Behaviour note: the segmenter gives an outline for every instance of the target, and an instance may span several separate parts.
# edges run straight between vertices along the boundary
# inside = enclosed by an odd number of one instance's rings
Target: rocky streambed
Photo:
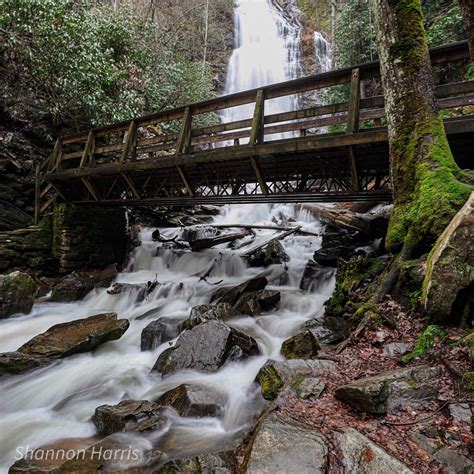
[[[459,471],[473,468],[463,447],[469,429],[470,407],[458,402],[446,403],[443,417],[452,421],[451,441],[445,441],[439,455],[431,446],[433,433],[409,427],[390,440],[397,448],[377,437],[387,426],[377,417],[394,418],[429,406],[437,423],[437,402],[453,390],[440,365],[414,362],[401,367],[400,356],[411,351],[422,324],[412,325],[412,335],[405,330],[407,315],[400,307],[384,302],[379,311],[392,327],[368,323],[362,343],[354,344],[355,321],[349,317],[350,305],[340,306],[345,290],[356,302],[365,280],[381,272],[380,242],[362,233],[325,226],[306,211],[289,205],[226,207],[205,226],[141,229],[126,269],[119,273],[114,265],[97,272],[73,272],[61,280],[49,294],[44,294],[33,303],[30,290],[36,283],[20,272],[12,274],[2,280],[4,311],[0,339],[0,410],[1,463],[5,472],[92,472],[125,470],[129,472],[325,472],[337,467],[346,472],[411,472],[424,451],[429,464]],[[407,439],[417,447],[417,459],[408,462],[398,452],[400,442]],[[355,269],[359,279],[346,288],[340,275],[334,295],[336,266],[341,274]],[[350,341],[350,347],[339,355],[340,343]]]

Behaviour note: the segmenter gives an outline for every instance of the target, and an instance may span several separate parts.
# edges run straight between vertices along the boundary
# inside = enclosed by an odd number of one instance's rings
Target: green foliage
[[[15,0],[0,11],[0,27],[4,33],[5,43],[2,51],[7,64],[4,84],[6,105],[13,116],[75,126],[98,125],[127,119],[144,113],[211,97],[212,83],[208,71],[203,71],[202,64],[179,57],[160,43],[156,25],[133,13],[130,9],[123,7],[115,11],[107,5],[93,6],[88,0]]]
[[[376,34],[372,19],[371,10],[369,6],[369,0],[348,0],[340,12],[337,21],[335,34],[337,47],[336,58],[337,67],[344,67],[375,60],[377,57],[377,47]]]
[[[434,325],[429,325],[416,341],[414,349],[408,354],[402,357],[402,362],[407,363],[416,358],[423,357],[427,351],[433,348],[437,339],[440,339],[445,336],[445,331],[438,326]]]
[[[465,31],[460,7],[457,1],[449,0],[424,0],[423,7],[426,17],[426,28],[429,45],[434,46],[441,45],[461,40],[465,38]]]

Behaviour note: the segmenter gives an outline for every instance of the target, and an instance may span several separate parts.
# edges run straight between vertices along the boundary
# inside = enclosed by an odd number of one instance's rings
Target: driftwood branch
[[[363,332],[364,332],[370,321],[370,317],[366,316],[365,316],[356,328],[350,335],[349,337],[338,345],[335,351],[336,354],[340,354],[348,345],[350,343],[355,339],[359,338]]]
[[[281,240],[292,234],[297,233],[301,226],[297,226],[299,227],[292,228],[268,239],[264,242],[256,246],[241,254],[241,256],[246,257],[248,257],[256,252],[261,249],[265,247],[273,240]]]
[[[227,234],[209,238],[205,238],[193,240],[189,242],[190,246],[193,251],[200,251],[206,249],[208,249],[221,244],[234,241],[242,238],[248,235],[247,231],[243,232],[239,232]]]
[[[271,225],[267,225],[247,224],[249,225],[241,224],[224,224],[210,225],[205,224],[194,226],[197,227],[210,227],[220,229],[240,228],[249,230],[258,229],[269,230],[288,231],[296,228],[290,227]],[[302,227],[298,227],[297,233],[303,235],[317,236],[318,238],[321,234],[320,233],[304,229]]]

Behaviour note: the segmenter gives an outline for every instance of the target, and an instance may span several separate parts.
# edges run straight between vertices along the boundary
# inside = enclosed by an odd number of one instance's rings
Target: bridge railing
[[[280,134],[291,132],[291,137],[299,136],[304,137],[309,133],[320,133],[323,128],[333,125],[344,125],[345,130],[338,135],[354,134],[359,131],[361,122],[371,121],[373,127],[380,126],[385,116],[383,96],[361,98],[361,82],[380,77],[379,62],[373,62],[353,67],[301,78],[212,99],[122,122],[58,138],[52,153],[39,174],[52,174],[70,170],[104,166],[165,156],[194,155],[220,144],[229,152],[229,148],[254,147],[262,144],[269,138],[279,138]],[[337,86],[348,83],[350,91],[348,100],[341,103],[317,105],[275,114],[265,114],[265,105],[269,100],[292,95],[299,95]],[[450,109],[474,104],[474,80],[436,86],[436,93],[441,109]],[[218,123],[208,126],[194,126],[201,116],[253,103],[253,117],[228,123]],[[464,60],[469,57],[467,42],[431,49],[430,54],[433,65]],[[348,147],[354,190],[358,187],[357,167],[352,149]],[[54,189],[54,184],[50,182],[45,187],[37,191],[38,202]],[[41,210],[49,206],[50,199]],[[334,138],[337,147],[337,133]]]

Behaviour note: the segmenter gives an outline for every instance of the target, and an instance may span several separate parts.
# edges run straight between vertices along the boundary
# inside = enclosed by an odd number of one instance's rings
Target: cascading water
[[[117,282],[142,284],[157,277],[160,283],[144,301],[137,301],[137,290],[132,288],[113,296],[104,289],[96,289],[82,301],[74,303],[36,303],[31,313],[0,322],[0,352],[13,351],[29,339],[56,324],[112,310],[130,321],[130,328],[119,340],[106,343],[94,352],[69,357],[36,371],[3,379],[0,383],[0,464],[2,473],[14,462],[19,446],[33,448],[65,438],[88,438],[97,435],[91,418],[96,407],[103,404],[115,404],[124,399],[155,400],[162,393],[183,383],[189,383],[213,389],[222,401],[222,413],[219,417],[198,418],[180,417],[171,412],[167,426],[151,435],[126,435],[133,446],[145,451],[157,446],[169,460],[227,448],[246,431],[264,404],[254,377],[268,358],[280,359],[281,342],[294,333],[306,320],[319,314],[325,301],[333,291],[334,279],[307,293],[298,289],[305,265],[320,244],[319,237],[290,235],[282,243],[291,260],[285,266],[273,265],[265,269],[249,268],[238,252],[224,245],[201,252],[177,251],[151,240],[152,229],[144,229],[141,234],[142,245],[134,250],[128,270],[117,276]],[[193,306],[207,303],[219,286],[212,286],[198,277],[212,267],[207,277],[214,282],[222,280],[221,286],[235,285],[263,272],[269,281],[269,288],[281,291],[281,301],[278,309],[260,316],[235,318],[228,324],[256,338],[261,355],[242,362],[231,362],[212,374],[183,369],[163,379],[158,372],[149,372],[157,358],[170,344],[166,343],[151,351],[140,351],[140,336],[143,328],[157,317],[185,321]],[[240,0],[236,8],[236,48],[229,65],[227,93],[287,79],[297,74],[298,32],[267,0]],[[281,224],[303,225],[315,232],[321,232],[322,226],[308,215],[288,205],[225,206],[212,223]],[[292,109],[292,98],[273,100],[266,113]],[[251,109],[238,107],[227,120],[234,120],[250,116]],[[273,230],[258,230],[253,245],[268,239]],[[181,236],[183,229],[159,229],[164,237]]]
[[[259,87],[295,78],[300,74],[300,28],[281,15],[280,11],[273,6],[269,0],[238,0],[234,12],[234,22],[235,48],[230,59],[227,72],[225,94],[229,94]],[[296,96],[287,96],[265,101],[265,115],[287,111],[295,110],[298,100]],[[222,118],[224,122],[231,122],[252,117],[254,108],[253,104],[228,109],[223,113]],[[281,134],[269,138],[283,138],[292,134]]]
[[[332,66],[332,49],[331,45],[324,37],[320,32],[314,32],[314,46],[316,59],[317,69],[317,73],[323,73],[331,70]]]

